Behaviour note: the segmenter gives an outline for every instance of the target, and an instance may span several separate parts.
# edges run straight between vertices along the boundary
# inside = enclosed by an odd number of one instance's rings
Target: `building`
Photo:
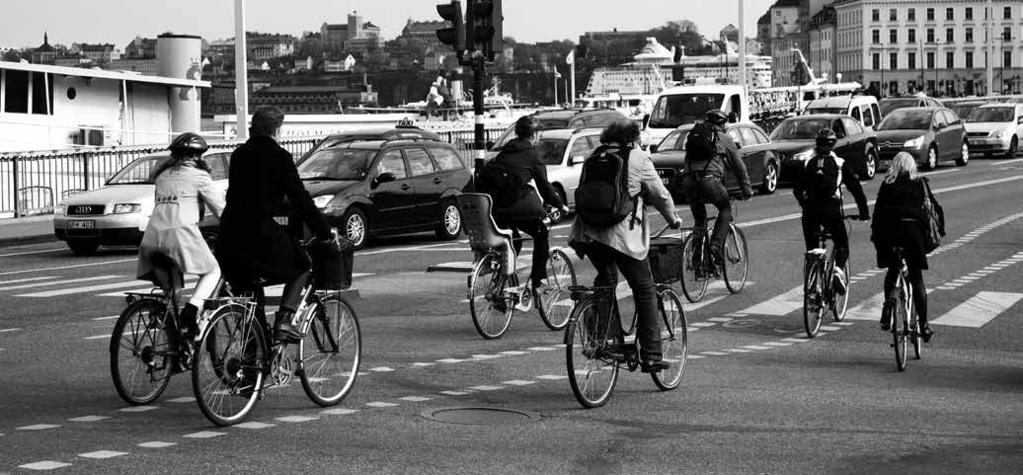
[[[938,96],[987,95],[987,62],[990,55],[993,72],[991,79],[995,91],[1019,93],[1023,88],[1023,5],[1017,0],[992,1],[990,13],[985,0],[950,0],[941,2],[914,0],[845,0],[834,4],[836,15],[836,54],[837,68],[849,80],[857,80],[883,95],[902,94],[921,91]]]
[[[837,72],[834,65],[836,22],[836,16],[834,8],[826,5],[822,10],[812,17],[808,30],[809,54],[807,58],[810,67],[818,78],[822,78],[834,82],[839,82],[836,76]]]
[[[446,49],[447,47],[441,43],[436,35],[438,29],[450,27],[450,23],[445,21],[412,21],[410,18],[402,30],[401,36],[410,42],[416,43],[424,47],[424,58],[414,58],[425,65],[430,61],[428,57],[433,53]],[[427,69],[436,69],[426,65]]]
[[[324,23],[320,28],[321,40],[328,51],[338,54],[345,52],[357,52],[364,53],[372,43],[379,41],[380,28],[364,19],[358,12],[348,13],[347,24],[332,24]]]
[[[800,27],[799,19],[801,2],[797,0],[779,0],[769,9],[770,21],[769,25],[770,37],[770,53],[772,57],[772,76],[776,86],[787,86],[795,84],[793,72],[798,61],[798,56],[793,50],[802,48],[804,35]]]
[[[157,40],[154,38],[144,38],[137,36],[124,48],[123,58],[128,59],[151,59],[156,57],[156,46]]]
[[[48,43],[48,34],[44,32],[44,40],[43,44],[36,48],[31,53],[31,62],[37,64],[53,64],[57,57],[57,50]]]
[[[589,56],[606,59],[612,61],[620,60],[627,61],[624,57],[616,57],[623,53],[630,57],[634,52],[645,44],[649,31],[618,31],[616,27],[613,31],[591,32],[586,32],[579,37],[579,49]]]
[[[296,38],[294,36],[285,34],[267,34],[255,32],[246,32],[246,44],[248,60],[258,62],[294,54]]]
[[[74,44],[69,52],[72,54],[79,54],[89,59],[93,64],[102,65],[116,59],[120,59],[121,53],[113,44],[106,44]]]
[[[116,71],[132,72],[145,75],[153,76],[158,75],[158,63],[155,57],[151,58],[125,58],[113,60],[103,66],[104,69]]]

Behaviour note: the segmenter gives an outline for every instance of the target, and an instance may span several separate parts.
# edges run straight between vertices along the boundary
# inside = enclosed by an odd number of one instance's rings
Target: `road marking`
[[[90,452],[86,453],[78,454],[79,457],[95,459],[104,459],[127,455],[127,452],[121,452],[106,450],[100,450],[98,451]]]
[[[726,356],[729,354],[728,353],[716,351],[705,351],[700,353],[700,355],[711,356]]]
[[[990,165],[992,166],[996,166],[1008,164],[1023,161],[1023,158],[1015,158],[1017,159],[1012,159],[996,162],[991,163]]]
[[[50,424],[35,424],[33,425],[24,426],[15,428],[15,430],[35,431],[44,430],[60,427],[60,425]]]
[[[397,399],[412,402],[423,402],[432,400],[433,398],[428,397],[412,396],[407,396],[405,397],[401,397]]]
[[[718,323],[710,322],[695,322],[689,325],[696,327],[707,327],[716,326],[717,324]]]
[[[19,465],[19,468],[22,468],[32,470],[52,470],[65,467],[72,465],[72,464],[63,462],[46,460],[27,464]]]
[[[394,371],[394,369],[389,367],[377,367],[373,368],[369,368],[368,370],[372,372],[390,372]]]
[[[758,350],[766,350],[771,349],[770,347],[757,345],[747,345],[742,347],[743,349]]]
[[[502,357],[502,355],[496,354],[474,354],[473,353],[472,358],[476,360],[487,360],[494,359]]]
[[[753,351],[751,350],[744,349],[738,348],[731,348],[733,349],[728,349],[724,351],[735,353],[749,353]]]
[[[741,315],[760,315],[783,316],[803,307],[803,286],[800,285],[773,298],[750,307],[735,313]]]
[[[557,347],[541,347],[537,346],[539,347],[531,347],[527,348],[528,350],[533,351],[541,351],[543,352],[548,351],[554,351],[558,349]]]
[[[275,427],[277,424],[264,423],[262,422],[253,421],[249,422],[246,422],[234,425],[234,427],[246,429],[250,429],[257,430],[266,428]]]
[[[17,297],[27,297],[44,298],[91,292],[105,290],[124,288],[137,288],[139,284],[137,280],[135,281],[129,281],[103,284],[46,291],[14,295]],[[146,287],[146,289],[153,288],[151,284]],[[189,278],[184,280],[188,282]]]
[[[0,258],[6,257],[10,257],[26,255],[30,255],[55,252],[67,250],[64,248],[56,248],[52,249],[33,251],[29,251],[13,253],[4,254],[0,254]]]
[[[706,358],[705,357],[705,356],[690,354],[692,355],[687,355],[687,359],[693,360]]]
[[[173,442],[157,441],[151,441],[149,442],[145,442],[137,444],[137,446],[145,448],[164,448],[176,445],[178,444]]]
[[[113,316],[97,317],[92,318],[92,320],[98,321],[107,320],[117,319],[121,316],[119,315],[111,315]]]
[[[205,431],[201,431],[181,436],[185,438],[200,439],[208,439],[217,437],[227,435],[227,434],[223,432]]]
[[[412,363],[412,366],[421,367],[432,366],[436,364],[437,363],[431,362],[416,362]]]
[[[360,411],[355,409],[339,408],[324,410],[319,413],[329,415],[347,415],[355,413]]]
[[[70,421],[75,422],[93,422],[102,420],[110,418],[108,416],[92,415],[87,415],[89,416],[84,416],[67,419]]]
[[[508,350],[510,351],[505,351],[499,352],[504,355],[509,355],[516,356],[529,354],[529,352],[524,351]]]
[[[546,374],[548,375],[543,375],[537,376],[537,379],[550,380],[556,380],[567,379],[567,376],[563,375],[556,375]]]
[[[825,325],[820,327],[820,329],[828,331],[837,331],[842,329],[841,327],[830,325]]]
[[[0,330],[0,333],[4,333],[17,331],[21,329],[19,328],[11,328],[7,329],[4,329]]]
[[[932,324],[974,328],[980,328],[996,317],[1010,308],[1023,298],[1023,294],[1019,293],[982,291],[977,294],[935,320],[931,320]]]
[[[459,396],[468,394],[470,393],[458,391],[442,391],[439,393],[452,396]]]
[[[130,406],[132,407],[127,407],[117,410],[120,412],[137,413],[150,411],[160,408],[157,406]]]
[[[774,341],[770,341],[768,342],[764,342],[763,345],[775,347],[787,347],[792,345],[794,343],[788,342]]]
[[[123,278],[123,275],[103,275],[99,276],[66,280],[43,282],[39,282],[31,284],[25,284],[10,286],[0,287],[0,291],[25,289],[28,288],[38,287],[61,284],[84,282],[88,282],[118,278]]]
[[[188,403],[195,402],[195,398],[193,397],[180,397],[178,398],[170,399],[166,400],[166,402],[173,403]]]
[[[439,363],[450,364],[463,362],[466,361],[471,361],[468,359],[444,358],[446,359],[440,359],[436,361]]]
[[[157,288],[152,283],[136,280],[130,285],[126,285],[113,292],[101,293],[95,295],[103,297],[117,297],[122,298],[126,292],[148,293]],[[198,281],[198,276],[189,275],[185,277],[183,283],[190,284]],[[191,291],[186,284],[186,287],[183,291],[190,294]]]
[[[112,264],[132,262],[137,262],[137,258],[132,258],[130,259],[126,259],[83,264],[48,267],[44,268],[28,269],[16,271],[12,271],[0,273],[0,276],[12,275],[36,272],[52,271],[57,270],[64,270],[74,268],[101,266]]]
[[[734,318],[728,317],[714,317],[706,319],[710,322],[715,322],[720,323],[729,322],[734,320]]]
[[[0,281],[0,285],[4,285],[20,283],[29,282],[35,282],[45,280],[50,280],[58,278],[57,276],[43,276],[45,277],[40,277],[17,279],[5,281]]]
[[[523,386],[528,385],[535,384],[535,381],[519,380],[512,380],[508,381],[501,382],[501,384],[503,384],[513,386]]]
[[[386,402],[378,401],[374,402],[372,402],[366,403],[367,406],[380,408],[398,406],[398,404]]]
[[[480,386],[467,387],[469,389],[477,391],[493,391],[503,389],[505,387],[501,386],[480,385]]]
[[[792,337],[788,338],[785,338],[779,341],[797,343],[803,343],[808,342],[811,340],[804,338],[797,338]]]

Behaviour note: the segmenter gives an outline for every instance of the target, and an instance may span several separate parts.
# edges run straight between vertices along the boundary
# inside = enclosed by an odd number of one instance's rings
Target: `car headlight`
[[[313,200],[315,205],[318,209],[322,209],[326,207],[330,201],[332,201],[334,197],[333,195],[322,195],[314,198]]]
[[[133,203],[128,203],[126,204],[115,204],[113,210],[113,214],[119,214],[136,213],[141,211],[141,205]]]
[[[922,146],[925,138],[926,137],[922,135],[914,139],[905,142],[903,147],[912,148],[918,148]]]
[[[793,160],[804,162],[808,161],[812,157],[813,151],[811,150],[807,150],[794,154],[792,157]]]
[[[66,205],[62,203],[58,204],[54,207],[54,214],[57,215],[65,215],[66,213]]]

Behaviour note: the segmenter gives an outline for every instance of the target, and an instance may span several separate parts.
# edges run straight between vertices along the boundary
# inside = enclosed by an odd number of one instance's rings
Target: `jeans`
[[[728,227],[732,220],[732,211],[728,193],[720,178],[709,176],[699,172],[688,173],[683,180],[683,188],[694,219],[694,229],[706,230],[707,224],[707,213],[705,203],[711,203],[717,208],[718,212],[710,242],[712,251],[721,257],[727,235]]]
[[[927,311],[927,300],[926,289],[923,281],[921,269],[907,265],[907,274],[908,282],[912,288],[912,295],[913,305],[918,317],[921,327],[926,326],[928,322]],[[884,295],[888,297],[894,289],[899,272],[899,267],[894,265],[888,267],[884,282]]]
[[[841,208],[831,209],[814,209],[806,208],[802,216],[802,228],[807,251],[817,248],[819,244],[817,234],[822,226],[830,233],[834,247],[835,265],[845,270],[849,255],[849,247],[848,236],[843,219]]]
[[[531,272],[534,287],[539,286],[541,281],[547,278],[547,264],[550,254],[549,231],[541,219],[523,220],[495,220],[499,227],[512,229],[515,239],[519,238],[520,232],[524,232],[533,238],[533,248]],[[522,245],[521,240],[514,240],[514,248],[517,255],[521,251]]]
[[[640,354],[644,360],[660,360],[662,355],[661,350],[661,337],[657,301],[656,289],[647,259],[637,260],[603,244],[591,243],[586,252],[597,271],[597,275],[594,281],[594,286],[612,286],[617,284],[617,270],[621,271],[632,290],[638,315],[637,334],[641,349]]]

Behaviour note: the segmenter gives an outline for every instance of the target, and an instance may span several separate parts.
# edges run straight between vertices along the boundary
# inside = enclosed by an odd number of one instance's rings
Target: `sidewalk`
[[[0,246],[6,246],[18,244],[25,244],[57,241],[53,229],[53,215],[45,215],[22,218],[10,218],[0,219]]]

